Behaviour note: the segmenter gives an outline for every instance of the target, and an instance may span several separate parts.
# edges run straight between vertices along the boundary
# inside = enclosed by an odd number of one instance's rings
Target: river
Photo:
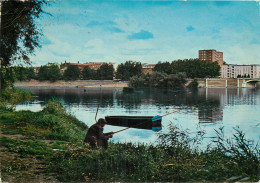
[[[224,136],[229,137],[235,132],[233,127],[238,127],[245,133],[246,137],[255,141],[259,141],[260,137],[260,90],[247,88],[200,88],[196,90],[182,89],[138,89],[134,91],[126,91],[120,88],[98,88],[94,89],[88,88],[58,88],[54,89],[46,88],[30,88],[35,96],[33,101],[17,105],[15,110],[24,110],[39,111],[45,106],[48,100],[53,99],[59,100],[68,112],[74,115],[80,120],[90,126],[94,123],[95,115],[99,103],[100,105],[97,116],[97,118],[113,115],[146,116],[164,115],[173,111],[177,111],[162,118],[162,132],[167,133],[169,123],[177,126],[182,129],[188,129],[191,136],[197,131],[204,131],[206,142],[216,135],[215,130],[224,127]],[[157,138],[156,133],[150,130],[131,128],[122,132],[115,134],[111,141],[118,142],[128,142],[154,144]],[[107,125],[104,132],[117,131],[125,127]]]

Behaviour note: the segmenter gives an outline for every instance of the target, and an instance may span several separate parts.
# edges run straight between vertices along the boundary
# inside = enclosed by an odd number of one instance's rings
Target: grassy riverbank
[[[30,98],[30,93],[25,95],[26,91],[10,91],[9,94],[16,93],[16,97],[2,97],[1,102],[0,120],[1,136],[1,176],[3,181],[18,182],[75,181],[75,182],[84,181],[158,181],[162,182],[183,181],[257,181],[260,179],[259,170],[259,148],[246,139],[242,132],[238,130],[236,134],[228,141],[223,138],[221,130],[216,134],[216,138],[209,148],[203,151],[198,150],[199,143],[203,133],[198,133],[197,138],[190,138],[187,132],[174,126],[169,126],[169,134],[162,134],[158,133],[158,145],[156,146],[139,144],[139,145],[128,143],[110,143],[108,150],[98,149],[92,149],[82,143],[85,134],[87,130],[87,126],[65,111],[59,102],[55,101],[49,101],[48,105],[40,112],[23,111],[15,111],[11,106],[5,107],[9,100],[23,96],[17,102],[13,101],[13,105],[22,101]]]

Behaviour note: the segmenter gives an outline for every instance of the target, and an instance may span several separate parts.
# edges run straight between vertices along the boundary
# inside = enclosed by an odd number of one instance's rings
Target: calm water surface
[[[170,123],[176,125],[182,129],[189,129],[191,134],[199,130],[203,130],[206,132],[205,137],[206,141],[212,137],[216,136],[215,130],[224,127],[224,133],[226,137],[230,137],[234,132],[233,128],[238,126],[245,133],[247,138],[259,141],[260,137],[260,90],[244,88],[227,88],[201,88],[197,90],[150,89],[139,89],[133,92],[125,91],[121,89],[92,89],[76,88],[42,89],[30,88],[35,95],[35,101],[19,105],[15,108],[18,110],[24,110],[39,111],[45,106],[48,100],[54,98],[60,100],[68,112],[74,115],[89,126],[93,124],[98,104],[100,104],[97,118],[109,115],[153,116],[156,115],[163,115],[176,110],[181,110],[162,118],[163,131],[166,132]],[[132,128],[124,131],[115,135],[112,140],[115,142],[154,143],[157,137],[155,131]],[[125,128],[124,127],[107,125],[104,132],[115,131]]]

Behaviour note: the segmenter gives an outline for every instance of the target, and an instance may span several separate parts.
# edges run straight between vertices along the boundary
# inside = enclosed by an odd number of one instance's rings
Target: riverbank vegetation
[[[139,62],[131,61],[127,61],[118,65],[115,72],[113,66],[106,63],[104,63],[96,70],[86,65],[81,71],[77,65],[68,64],[64,71],[64,69],[60,69],[58,65],[54,64],[46,65],[40,67],[38,72],[36,73],[32,67],[17,67],[2,68],[1,72],[6,81],[8,80],[12,82],[19,80],[20,81],[27,81],[32,79],[36,79],[40,81],[49,81],[54,82],[58,80],[77,80],[81,79],[88,80],[113,80],[114,77],[118,80],[128,81],[131,80],[133,84],[131,86],[144,87],[151,86],[160,87],[158,86],[167,87],[171,87],[183,85],[182,80],[179,76],[184,75],[188,78],[197,78],[214,77],[218,77],[220,72],[220,67],[216,62],[212,63],[208,61],[203,61],[196,59],[186,59],[182,60],[178,60],[171,62],[158,62],[153,69],[152,75],[150,72],[146,73],[142,71],[142,64]],[[180,79],[178,84],[175,76]],[[155,79],[154,83],[150,78]]]
[[[141,76],[135,76],[130,79],[129,86],[132,87],[146,87],[165,88],[183,88],[185,83],[186,83],[186,78],[184,74],[168,74],[160,72],[155,72],[151,73],[150,75],[150,73],[139,75]]]
[[[22,111],[16,111],[8,105],[2,105],[0,113],[1,141],[1,175],[3,181],[13,180],[15,182],[27,182],[39,179],[46,181],[54,180],[59,181],[128,181],[132,182],[157,181],[162,182],[185,181],[258,181],[260,177],[259,173],[259,164],[260,156],[259,147],[245,138],[245,134],[237,128],[235,133],[231,139],[225,139],[223,129],[216,130],[216,135],[211,144],[201,151],[200,147],[203,137],[203,132],[199,131],[195,137],[191,137],[187,131],[170,124],[168,133],[157,133],[157,141],[155,145],[124,143],[116,143],[110,142],[108,150],[100,149],[93,149],[83,143],[84,136],[87,130],[87,126],[78,120],[72,115],[67,113],[59,102],[52,100],[40,112]],[[21,93],[24,91],[14,91],[15,92]]]

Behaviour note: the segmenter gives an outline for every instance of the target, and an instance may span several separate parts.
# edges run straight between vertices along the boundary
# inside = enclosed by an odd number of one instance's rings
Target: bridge
[[[206,88],[215,87],[235,87],[239,88],[242,87],[242,88],[246,87],[253,88],[257,87],[257,86],[260,82],[260,78],[207,78],[203,81],[201,81],[201,84],[203,84],[204,81],[205,83],[205,85],[204,85]]]
[[[260,78],[254,78],[256,79],[247,80],[246,83],[255,83],[253,84],[260,82]]]
[[[256,83],[260,82],[260,78],[252,78],[254,79],[250,78],[238,78],[238,80],[242,80],[242,87],[246,87],[247,83],[251,85],[255,85],[253,86],[256,87]]]

